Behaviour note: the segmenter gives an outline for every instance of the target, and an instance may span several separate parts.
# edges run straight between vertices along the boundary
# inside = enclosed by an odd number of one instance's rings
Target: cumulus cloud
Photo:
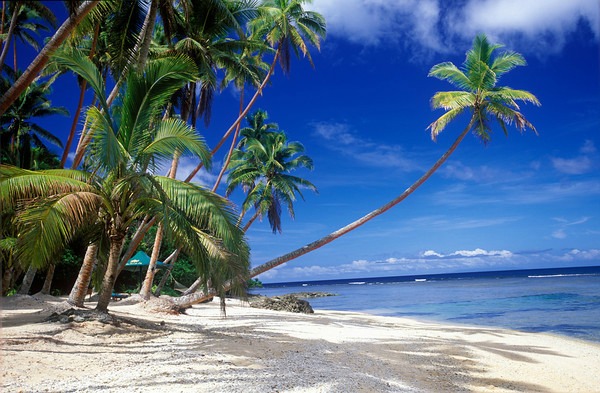
[[[600,6],[598,2],[587,0],[530,0],[526,1],[518,0],[470,0],[461,12],[457,26],[464,34],[472,35],[483,31],[499,39],[506,38],[518,39],[541,46],[546,50],[558,50],[562,48],[568,35],[576,30],[580,22],[587,24],[597,39],[600,35]]]
[[[442,49],[435,28],[439,19],[440,6],[437,0],[410,0],[396,1],[374,0],[315,0],[311,8],[324,15],[328,24],[328,33],[366,46],[384,43],[396,43],[402,39],[412,42],[424,43],[427,48]]]
[[[588,27],[596,39],[600,39],[600,4],[593,0],[471,0],[450,3],[439,0],[315,0],[311,8],[323,14],[328,22],[328,34],[343,39],[366,46],[388,44],[408,46],[415,50],[443,53],[464,47],[465,41],[470,41],[475,34],[483,32],[489,35],[493,40],[519,47],[519,52],[557,52],[561,50],[569,36],[582,24]]]

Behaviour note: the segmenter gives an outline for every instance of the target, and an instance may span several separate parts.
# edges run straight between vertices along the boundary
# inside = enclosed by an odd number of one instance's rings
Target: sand
[[[159,313],[146,306],[116,302],[109,307],[112,314],[132,320],[135,325],[124,323],[118,327],[94,321],[80,322],[42,322],[63,299],[46,296],[38,297],[19,296],[3,299],[0,390],[6,392],[360,392],[600,392],[600,345],[552,335],[526,333],[501,329],[429,323],[400,318],[380,317],[348,312],[318,311],[312,315],[286,313],[251,308],[236,300],[227,300],[227,318],[222,316],[217,302],[195,306],[185,314],[177,315]]]

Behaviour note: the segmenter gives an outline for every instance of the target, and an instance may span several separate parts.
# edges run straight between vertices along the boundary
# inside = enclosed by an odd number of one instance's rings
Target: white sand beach
[[[135,321],[135,326],[124,323],[117,327],[99,322],[41,322],[62,299],[49,297],[18,297],[2,298],[1,390],[5,392],[350,392],[600,392],[600,345],[546,334],[534,334],[500,329],[417,322],[411,319],[379,317],[356,313],[319,311],[312,315],[286,313],[251,308],[236,300],[228,300],[227,317],[222,316],[217,302],[195,306],[185,314],[175,315],[160,313],[139,305],[116,302],[109,308],[112,314]]]

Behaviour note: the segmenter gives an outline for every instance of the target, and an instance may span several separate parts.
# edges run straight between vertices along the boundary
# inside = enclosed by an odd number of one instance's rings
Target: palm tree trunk
[[[4,26],[6,11],[6,0],[2,0],[2,7],[0,25],[0,37],[4,32]],[[0,38],[0,45],[2,45],[4,41],[4,40]]]
[[[137,66],[139,72],[143,69],[146,63],[148,57],[149,49],[152,39],[153,32],[156,20],[156,16],[158,8],[158,0],[151,0],[150,10],[144,22],[142,29],[142,33],[141,37],[143,41],[142,41],[139,53],[140,53]]]
[[[257,210],[255,213],[246,224],[243,228],[243,232],[246,233],[255,220],[259,217],[260,214]]]
[[[342,228],[324,237],[284,255],[276,258],[252,269],[248,278],[252,278],[284,263],[297,258],[321,247],[331,242],[349,232],[361,226],[372,219],[382,214],[401,202],[410,195],[427,180],[448,158],[455,150],[473,126],[474,120],[472,118],[469,124],[450,147],[434,164],[427,172],[401,194],[386,204],[349,224]],[[178,298],[174,300],[175,304],[181,308],[186,308],[210,298],[214,295],[208,293],[196,292],[189,295]],[[231,287],[231,283],[224,285],[226,291]]]
[[[146,217],[142,224],[138,228],[132,238],[126,251],[121,258],[118,268],[118,275],[124,268],[126,264],[133,255],[149,229],[152,227],[156,220],[156,218],[151,218]]]
[[[153,249],[149,264],[144,281],[142,287],[140,291],[140,296],[145,300],[149,300],[151,293],[152,285],[156,270],[156,265],[160,251],[161,246],[163,237],[163,226],[161,222],[158,226],[153,247]]]
[[[80,88],[80,94],[77,108],[76,109],[70,131],[66,142],[61,160],[60,167],[64,168],[70,149],[75,133],[79,118],[83,105],[87,83],[84,79]]]
[[[98,304],[97,302],[96,310],[101,313],[107,313],[109,304],[111,299],[114,286],[118,273],[117,271],[121,252],[125,237],[124,234],[117,234],[111,236],[109,256],[107,269],[103,278],[99,295]]]
[[[75,156],[71,165],[71,169],[77,169],[82,159],[85,152],[85,147],[89,144],[90,140],[87,134],[88,124],[89,119],[86,115],[85,121],[75,150]],[[95,95],[90,106],[91,107],[96,106],[97,102],[97,98]]]
[[[88,245],[83,262],[75,283],[73,286],[67,302],[77,307],[83,307],[85,298],[91,279],[93,269],[96,263],[96,258],[98,250],[98,242],[93,242]]]
[[[227,156],[216,181],[212,189],[213,192],[216,192],[217,189],[228,166],[230,162],[232,155],[234,149],[238,138],[241,126],[241,122],[238,122],[234,134],[230,148],[228,152]],[[243,109],[244,95],[244,86],[242,86],[240,96],[240,104],[239,113],[242,113]]]
[[[77,126],[83,105],[84,98],[87,85],[87,81],[84,79],[80,87],[80,94],[77,108],[76,109],[71,127],[67,141],[64,148],[63,155],[61,159],[61,168],[64,168],[70,149],[76,130]],[[92,59],[95,52],[95,50],[99,33],[100,24],[98,23],[95,28],[92,44],[88,58]]]
[[[156,264],[162,243],[164,229],[161,222],[158,227],[155,237],[152,253],[144,282],[140,292],[141,297],[146,300],[150,298],[153,280],[156,270]],[[177,150],[174,154],[169,172],[167,177],[175,179],[179,160],[181,153]],[[180,249],[176,250],[178,255]]]
[[[0,54],[0,71],[2,68],[9,49],[12,37],[14,33],[14,28],[15,28],[18,15],[21,5],[20,1],[16,3],[14,8],[13,13],[7,34],[6,40],[4,40],[4,45]],[[16,68],[13,70],[16,72]],[[4,14],[2,16],[4,19]]]
[[[47,63],[50,56],[69,35],[72,31],[89,12],[98,4],[100,0],[88,0],[80,5],[76,12],[70,16],[56,32],[28,67],[24,73],[18,79],[13,86],[6,91],[0,99],[0,115],[4,113],[8,108],[32,82]]]
[[[278,58],[280,54],[280,50],[279,46],[276,52],[272,63],[268,72],[263,81],[246,107],[239,115],[235,122],[231,126],[224,134],[222,138],[219,142],[211,152],[213,156],[226,140],[234,129],[238,126],[251,108],[257,99],[259,95],[261,95],[264,88],[270,79],[272,75]],[[188,176],[185,181],[188,182],[192,179],[203,166],[202,161]]]
[[[28,295],[31,288],[31,286],[35,277],[37,270],[36,268],[30,265],[25,275],[21,286],[17,294]]]
[[[46,274],[45,280],[41,292],[40,290],[41,294],[47,295],[50,294],[51,287],[56,266],[56,264],[55,263],[51,263]]]
[[[154,296],[160,296],[162,289],[166,283],[167,280],[175,265],[180,249],[176,249],[167,259],[165,259],[164,263],[168,263],[168,267],[163,276],[156,289],[154,293]]]
[[[196,289],[201,285],[203,280],[202,277],[198,277],[196,281],[185,291],[183,292],[182,297],[185,297],[196,292]]]

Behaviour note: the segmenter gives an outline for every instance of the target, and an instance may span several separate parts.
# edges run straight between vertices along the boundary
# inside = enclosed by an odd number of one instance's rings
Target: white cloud
[[[456,29],[466,35],[471,36],[479,32],[484,32],[501,40],[509,38],[516,39],[538,46],[540,50],[552,50],[557,51],[562,48],[568,35],[576,30],[579,22],[585,22],[593,32],[597,39],[600,35],[600,4],[594,0],[530,0],[526,1],[518,0],[470,0],[462,10],[457,24],[454,25]]]
[[[177,179],[181,180],[185,180],[198,164],[198,159],[190,157],[181,157],[178,167],[177,174]],[[203,168],[193,177],[192,182],[198,183],[204,186],[212,188],[217,179],[217,175],[208,172]],[[218,163],[213,163],[214,166],[218,168],[219,167]]]
[[[428,250],[420,254],[424,257],[429,257],[433,256],[442,258],[443,256],[443,255],[432,250]]]
[[[316,0],[310,8],[322,13],[327,21],[329,35],[366,46],[386,44],[408,46],[414,51],[443,53],[461,48],[478,33],[485,32],[492,40],[518,47],[520,52],[559,52],[569,36],[583,23],[593,32],[596,39],[600,39],[600,3],[595,0],[472,0],[450,3],[438,0]]]
[[[567,236],[566,232],[562,229],[558,229],[553,232],[551,236],[554,238],[559,239],[565,239]]]
[[[420,43],[429,48],[441,49],[441,45],[438,39],[439,35],[434,31],[439,19],[440,8],[437,0],[407,0],[397,1],[375,0],[315,0],[310,8],[322,14],[328,23],[328,34],[334,35],[365,46],[376,45],[383,43],[390,43],[395,44],[401,39],[414,43]]]

